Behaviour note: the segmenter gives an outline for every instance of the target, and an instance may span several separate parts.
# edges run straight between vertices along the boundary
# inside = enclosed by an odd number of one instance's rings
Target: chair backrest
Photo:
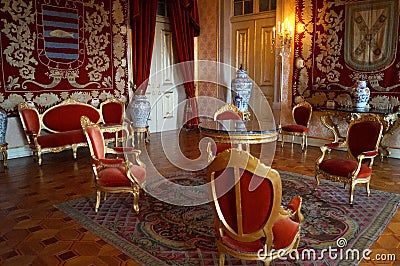
[[[296,124],[308,127],[309,123],[311,119],[312,113],[312,105],[305,101],[299,103],[293,107],[292,112],[293,118]]]
[[[81,116],[81,125],[85,135],[92,158],[97,159],[103,159],[105,156],[106,148],[104,139],[103,134],[99,127],[96,123],[91,122],[89,118],[85,116]]]
[[[35,134],[39,134],[41,130],[40,114],[39,113],[37,109],[31,106],[27,103],[23,102],[18,104],[18,110],[22,125],[24,130],[27,131],[31,132]],[[28,139],[28,142],[32,141]]]
[[[352,121],[349,126],[346,139],[348,152],[354,159],[363,152],[377,150],[381,140],[382,136],[383,129],[383,125],[375,115],[364,115],[359,118]]]
[[[100,104],[100,109],[102,116],[103,122],[107,124],[118,124],[122,123],[124,118],[125,112],[125,106],[124,102],[114,98],[109,98]]]
[[[234,148],[219,153],[210,165],[207,172],[210,182],[213,205],[216,212],[215,218],[220,225],[222,225],[224,232],[233,238],[239,241],[246,242],[254,241],[262,238],[266,238],[266,242],[270,249],[272,242],[272,226],[279,214],[281,200],[282,190],[280,177],[278,172],[263,164],[255,157],[245,151]]]
[[[232,104],[225,104],[216,110],[214,114],[214,120],[243,120],[244,117],[243,112],[240,111],[237,107]]]

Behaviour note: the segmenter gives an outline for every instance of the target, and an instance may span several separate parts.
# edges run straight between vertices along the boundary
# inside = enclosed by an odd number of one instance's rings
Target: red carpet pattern
[[[140,213],[136,215],[131,207],[132,201],[131,195],[125,194],[108,195],[107,200],[102,202],[98,213],[94,212],[95,197],[82,198],[56,205],[57,207],[98,235],[144,265],[216,265],[218,261],[218,256],[215,244],[212,226],[213,220],[213,213],[210,205],[206,204],[198,206],[176,206],[162,202],[148,195],[142,195],[140,202]],[[313,178],[293,173],[281,172],[283,192],[283,202],[287,202],[292,196],[299,195],[303,197],[303,204],[302,211],[305,217],[302,227],[301,240],[299,248],[300,261],[296,263],[300,265],[357,265],[362,258],[363,250],[369,248],[373,242],[377,239],[395,213],[400,203],[400,195],[373,190],[368,198],[363,187],[356,188],[354,206],[350,207],[348,203],[348,188],[344,190],[341,184],[336,185],[328,181],[323,181],[318,190],[312,190],[315,182]],[[199,185],[205,182],[204,172],[193,173],[181,172],[168,178],[176,182],[187,185]],[[255,265],[257,262],[243,261],[227,256],[226,265]],[[275,261],[273,265],[293,265],[294,261],[290,260]],[[165,185],[161,183],[152,184],[160,189]],[[170,194],[173,197],[180,194]]]

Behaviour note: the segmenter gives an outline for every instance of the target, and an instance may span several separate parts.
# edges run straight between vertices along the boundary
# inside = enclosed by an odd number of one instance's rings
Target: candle
[[[278,33],[282,32],[281,31],[280,25],[280,21],[278,21]]]
[[[273,39],[277,38],[276,37],[276,30],[274,26],[273,28]]]

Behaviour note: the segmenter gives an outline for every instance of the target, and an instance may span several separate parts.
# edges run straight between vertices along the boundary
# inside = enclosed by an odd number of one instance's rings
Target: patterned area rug
[[[191,207],[184,207],[167,204],[147,195],[142,196],[140,203],[140,212],[138,216],[132,209],[132,196],[125,194],[108,195],[107,200],[101,204],[98,213],[94,212],[95,196],[82,198],[55,205],[60,209],[98,235],[144,265],[218,265],[218,256],[212,227],[213,221],[213,212],[209,204]],[[364,186],[356,188],[355,195],[354,207],[350,207],[348,203],[348,190],[329,181],[323,181],[317,191],[312,190],[315,182],[313,178],[297,174],[285,172],[280,172],[282,178],[283,196],[283,206],[292,196],[299,195],[303,197],[302,211],[305,217],[302,227],[299,251],[300,258],[297,265],[357,265],[362,258],[363,251],[369,248],[383,231],[390,220],[396,212],[400,202],[400,195],[381,191],[371,190],[371,196],[367,198]],[[190,173],[180,171],[168,179],[183,185],[198,185],[205,182],[205,176],[203,172]],[[243,261],[227,256],[225,265],[254,265],[258,262]],[[289,259],[276,261],[271,265],[293,265],[294,261]],[[160,190],[167,184],[158,183]]]

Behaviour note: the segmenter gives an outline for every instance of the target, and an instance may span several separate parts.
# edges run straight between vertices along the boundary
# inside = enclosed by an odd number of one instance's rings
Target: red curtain
[[[184,114],[184,127],[190,129],[197,129],[199,122],[197,102],[195,95],[194,76],[194,37],[198,36],[200,32],[198,11],[197,4],[197,0],[169,0],[169,6],[174,32],[175,47],[177,52],[177,57],[178,63],[186,63],[180,65],[180,71],[184,82],[184,86],[188,100],[185,107]]]
[[[157,0],[132,0],[131,11],[132,42],[132,54],[133,76],[135,84],[137,88],[136,94],[144,94],[147,88],[151,65],[155,32],[157,5]]]

